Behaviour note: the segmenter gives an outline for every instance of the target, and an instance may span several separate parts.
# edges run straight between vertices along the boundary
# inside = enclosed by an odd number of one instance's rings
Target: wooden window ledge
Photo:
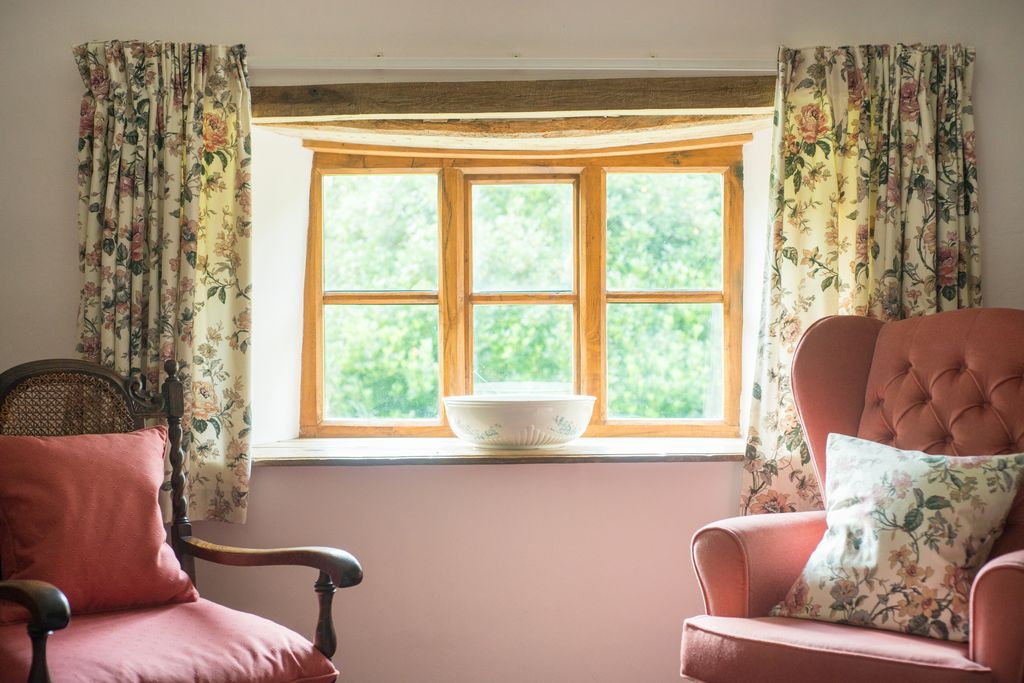
[[[496,450],[477,448],[455,438],[405,438],[299,438],[254,446],[253,459],[255,466],[369,466],[392,465],[449,465],[581,463],[684,462],[739,462],[743,460],[744,444],[742,438],[629,438],[625,437],[583,438],[559,448],[535,450]]]

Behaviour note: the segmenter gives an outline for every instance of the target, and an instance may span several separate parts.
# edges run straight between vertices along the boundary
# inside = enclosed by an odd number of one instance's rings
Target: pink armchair
[[[1005,531],[973,585],[971,596],[971,640],[967,644],[822,622],[767,616],[770,608],[784,597],[826,529],[823,511],[733,518],[706,526],[695,534],[691,551],[708,614],[686,620],[683,633],[682,674],[706,682],[782,682],[813,681],[931,683],[962,681],[1017,683],[1024,681],[1024,495],[1018,497]],[[830,432],[853,435],[905,449],[956,455],[1024,452],[1024,311],[1005,309],[969,309],[885,324],[863,317],[833,316],[817,322],[806,331],[793,358],[792,384],[799,413],[819,480],[825,475],[825,441]]]

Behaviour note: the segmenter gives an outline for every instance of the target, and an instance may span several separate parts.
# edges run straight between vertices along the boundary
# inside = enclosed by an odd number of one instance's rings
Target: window
[[[335,143],[305,143],[315,149],[307,266],[301,424],[302,436],[449,436],[441,397],[469,393],[584,393],[598,396],[588,436],[735,436],[738,432],[742,274],[742,135],[722,139],[589,152],[464,152],[354,147]]]

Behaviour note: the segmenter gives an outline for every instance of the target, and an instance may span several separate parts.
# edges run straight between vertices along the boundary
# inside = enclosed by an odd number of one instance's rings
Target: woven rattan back
[[[80,372],[56,371],[42,373],[26,378],[14,385],[0,401],[0,434],[15,435],[50,436],[123,432],[131,431],[138,423],[132,414],[123,389],[104,377]]]

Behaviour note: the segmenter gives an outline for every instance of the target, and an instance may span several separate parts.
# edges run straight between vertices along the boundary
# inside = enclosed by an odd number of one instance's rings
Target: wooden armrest
[[[52,631],[65,628],[70,622],[70,609],[68,601],[62,591],[50,583],[34,580],[9,580],[0,582],[0,600],[13,602],[27,609],[31,615],[26,629],[32,644],[32,656],[27,683],[50,683],[46,654],[46,641]]]
[[[66,627],[70,620],[70,609],[67,599],[60,589],[47,582],[32,580],[9,580],[0,582],[0,600],[13,602],[27,609],[30,614],[30,625],[48,631],[58,630]]]
[[[320,604],[314,646],[329,659],[335,653],[337,644],[331,610],[332,597],[336,587],[348,587],[358,585],[363,579],[362,568],[354,556],[342,550],[325,547],[303,547],[268,549],[250,549],[219,545],[188,536],[178,538],[178,551],[184,555],[230,566],[258,566],[291,565],[306,566],[318,569],[320,573],[314,587]]]
[[[338,549],[318,546],[269,549],[250,549],[219,545],[189,536],[180,539],[182,552],[197,558],[224,565],[239,566],[258,566],[291,565],[306,566],[318,569],[328,575],[336,586],[344,588],[357,585],[362,581],[363,573],[360,564],[351,554]]]

